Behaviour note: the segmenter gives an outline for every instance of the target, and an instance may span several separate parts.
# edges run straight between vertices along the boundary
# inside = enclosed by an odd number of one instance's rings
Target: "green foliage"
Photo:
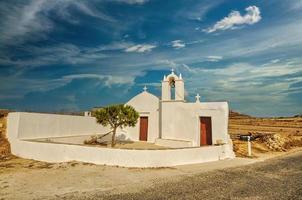
[[[101,108],[95,111],[94,115],[97,119],[97,123],[99,123],[104,126],[108,126],[109,124],[112,129],[113,133],[112,140],[112,146],[116,145],[115,144],[115,138],[116,130],[117,128],[130,127],[134,127],[136,124],[138,120],[139,115],[133,107],[128,105],[118,104],[120,105],[112,105],[107,107]]]
[[[98,109],[95,113],[95,116],[97,120],[97,122],[104,126],[106,126],[110,125],[112,129],[119,127],[123,128],[124,127],[128,126],[132,127],[136,125],[139,115],[132,106],[120,104],[118,105],[113,105],[106,107]]]

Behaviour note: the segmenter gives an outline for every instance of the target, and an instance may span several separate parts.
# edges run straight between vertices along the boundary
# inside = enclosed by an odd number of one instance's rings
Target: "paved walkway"
[[[243,166],[221,170],[217,170],[196,174],[193,176],[184,176],[178,180],[168,179],[166,181],[158,183],[153,186],[135,193],[130,193],[107,195],[94,193],[83,196],[79,199],[100,199],[113,200],[120,199],[124,200],[131,199],[131,200],[140,199],[148,200],[159,199],[163,200],[168,199],[184,199],[188,200],[199,199],[215,200],[220,199],[259,199],[270,200],[274,199],[283,200],[293,199],[297,200],[302,199],[302,186],[301,182],[302,178],[302,152],[297,152],[288,155],[256,163],[252,165]]]

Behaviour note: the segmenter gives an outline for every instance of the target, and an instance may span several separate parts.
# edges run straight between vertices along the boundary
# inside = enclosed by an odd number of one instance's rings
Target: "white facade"
[[[232,148],[232,143],[228,134],[228,120],[229,110],[227,102],[200,102],[199,95],[196,96],[196,102],[186,102],[184,97],[185,97],[184,81],[181,76],[181,73],[178,77],[172,70],[171,74],[163,77],[162,84],[161,99],[147,92],[145,87],[143,92],[134,97],[129,102],[125,103],[132,106],[139,112],[140,117],[148,117],[147,134],[147,142],[154,142],[158,144],[164,144],[171,147],[198,147],[202,145],[201,143],[203,131],[201,123],[201,118],[208,117],[210,121],[206,126],[210,126],[209,135],[211,142],[207,141],[209,145],[229,144],[230,148]],[[142,126],[139,119],[136,127],[121,130],[133,140],[139,140]]]
[[[160,113],[159,106],[160,102],[158,97],[155,96],[146,91],[143,91],[143,92],[139,94],[125,104],[133,106],[138,113],[139,113],[140,117],[148,117],[148,137],[147,141],[154,142],[156,138],[158,138],[160,130],[159,127],[159,111]],[[127,132],[125,132],[128,137],[133,140],[137,141],[139,140],[140,122],[138,119],[138,124],[134,127],[128,128],[124,130]],[[123,130],[120,131],[123,132]]]

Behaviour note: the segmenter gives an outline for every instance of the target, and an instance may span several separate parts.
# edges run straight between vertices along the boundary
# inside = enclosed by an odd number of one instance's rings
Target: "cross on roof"
[[[147,90],[146,84],[143,89],[144,91],[148,91]]]
[[[173,75],[174,73],[174,69],[172,67],[171,72]]]
[[[196,102],[200,102],[200,95],[197,93],[196,97],[195,95],[196,101]]]

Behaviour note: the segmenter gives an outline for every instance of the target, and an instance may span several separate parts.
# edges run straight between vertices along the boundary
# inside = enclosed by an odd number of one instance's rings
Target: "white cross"
[[[144,91],[148,91],[147,90],[146,84],[143,89]]]
[[[196,102],[200,102],[200,95],[197,93],[196,97],[195,95],[196,101]]]
[[[174,73],[174,69],[172,67],[171,72],[173,75]]]

